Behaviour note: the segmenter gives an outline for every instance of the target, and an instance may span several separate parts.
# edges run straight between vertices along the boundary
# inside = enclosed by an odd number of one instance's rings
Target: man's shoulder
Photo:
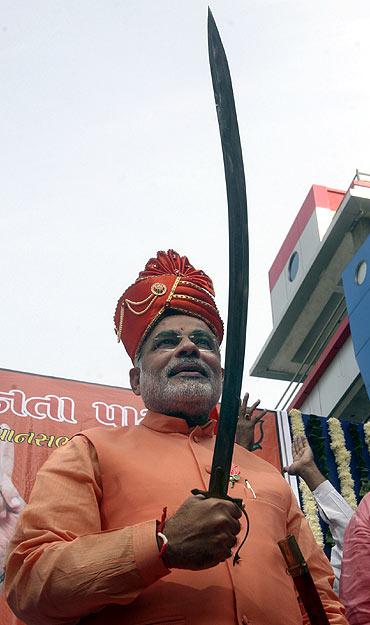
[[[358,507],[358,509],[363,518],[370,522],[370,492],[363,497]]]
[[[96,441],[117,441],[118,439],[122,440],[125,436],[140,435],[142,428],[132,425],[134,426],[108,427],[94,427],[83,430],[75,436],[84,437],[89,440],[93,443]]]
[[[354,513],[351,519],[349,524],[352,528],[356,528],[356,531],[360,531],[364,536],[368,536],[370,529],[370,493],[367,493],[363,498],[360,503],[357,509]],[[365,534],[363,533],[365,529]]]

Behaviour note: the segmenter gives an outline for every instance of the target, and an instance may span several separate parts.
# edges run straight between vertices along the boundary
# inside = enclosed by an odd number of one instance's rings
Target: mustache
[[[194,359],[187,358],[183,358],[174,365],[167,368],[167,377],[172,377],[178,373],[185,370],[191,371],[195,371],[199,372],[204,376],[208,378],[210,377],[210,370],[208,366],[198,360]]]

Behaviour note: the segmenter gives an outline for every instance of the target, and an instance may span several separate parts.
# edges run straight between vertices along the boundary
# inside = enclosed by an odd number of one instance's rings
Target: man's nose
[[[180,342],[176,349],[176,356],[190,355],[198,357],[200,356],[200,351],[198,347],[188,336],[184,336]]]

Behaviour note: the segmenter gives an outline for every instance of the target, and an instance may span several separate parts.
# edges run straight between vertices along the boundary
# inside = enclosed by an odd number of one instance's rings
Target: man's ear
[[[130,384],[133,391],[136,395],[140,395],[140,369],[137,367],[135,367],[130,370],[129,374],[130,380]]]

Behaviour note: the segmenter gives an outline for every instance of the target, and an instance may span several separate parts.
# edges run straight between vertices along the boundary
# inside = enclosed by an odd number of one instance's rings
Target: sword
[[[249,282],[249,258],[247,204],[243,161],[232,84],[227,59],[216,24],[210,9],[208,9],[208,43],[210,67],[222,148],[227,192],[229,231],[229,281],[228,314],[226,340],[225,371],[219,421],[214,451],[209,487],[204,496],[233,500],[241,506],[242,501],[228,497],[229,479],[239,410],[245,351],[245,341],[247,318]],[[201,492],[194,488],[193,494]]]

